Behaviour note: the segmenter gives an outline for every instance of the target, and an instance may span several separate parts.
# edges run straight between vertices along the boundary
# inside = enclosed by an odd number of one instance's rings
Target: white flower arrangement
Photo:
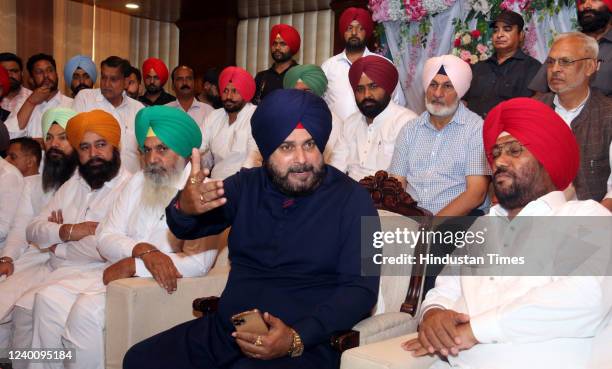
[[[424,8],[427,12],[428,14],[432,15],[440,13],[448,9],[448,8],[454,4],[455,0],[423,0],[422,3]]]
[[[485,15],[488,19],[490,11],[493,5],[486,0],[468,0],[468,3],[473,10],[477,13],[480,13],[484,15]]]

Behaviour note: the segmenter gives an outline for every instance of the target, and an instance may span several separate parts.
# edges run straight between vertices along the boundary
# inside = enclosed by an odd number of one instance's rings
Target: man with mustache
[[[394,65],[386,59],[372,55],[361,57],[351,65],[349,72],[349,79],[359,111],[351,115],[345,120],[343,130],[330,160],[330,164],[358,181],[367,176],[373,175],[379,170],[386,170],[389,166],[395,145],[397,136],[402,127],[417,116],[414,112],[396,104],[391,99],[391,95],[398,81],[398,72]]]
[[[610,163],[610,150],[612,146],[612,99],[605,96],[598,90],[589,86],[590,79],[597,69],[598,44],[593,38],[578,32],[561,34],[556,37],[546,60],[548,85],[552,92],[539,96],[539,100],[552,107],[572,130],[580,147],[580,167],[572,185],[565,191],[568,199],[576,198],[580,200],[591,199],[600,202],[604,201],[610,207],[610,200],[606,200],[608,189],[608,181],[612,178]]]
[[[599,43],[599,52],[597,58],[600,61],[597,72],[591,81],[590,87],[600,90],[605,96],[612,96],[612,0],[578,0],[576,3],[577,9],[578,21],[581,31],[585,34],[594,38]],[[544,64],[538,72],[528,87],[532,90],[541,93],[545,93],[550,91],[547,81],[547,69]]]
[[[465,107],[460,100],[469,88],[472,76],[470,66],[458,57],[451,55],[429,58],[424,65],[422,81],[425,94],[426,111],[416,119],[404,126],[398,135],[389,172],[401,181],[411,196],[424,208],[439,216],[482,215],[488,206],[487,193],[490,173],[482,147],[482,118]]]
[[[71,88],[73,99],[78,93],[78,92],[84,89],[92,89],[97,79],[97,74],[96,67],[93,61],[90,57],[82,55],[76,55],[67,62],[64,68],[64,77],[65,83]]]
[[[251,102],[255,92],[255,83],[252,76],[245,70],[239,67],[230,66],[223,70],[219,78],[219,84],[223,109],[216,109],[204,119],[203,130],[203,139],[201,149],[203,166],[211,168],[211,179],[224,179],[239,171],[241,167],[247,167],[260,166],[261,158],[251,132],[251,117],[256,108]]]
[[[353,95],[353,89],[349,81],[348,73],[351,66],[357,59],[370,55],[380,56],[371,52],[366,45],[373,32],[373,24],[370,13],[365,9],[352,7],[345,10],[339,18],[339,33],[344,36],[345,50],[325,61],[321,66],[328,80],[328,87],[324,98],[331,110],[345,121],[352,114],[359,111],[354,99],[346,98]],[[393,101],[400,106],[406,106],[404,94],[398,81],[392,95]]]
[[[423,302],[418,338],[405,342],[402,347],[417,356],[436,353],[448,358],[448,364],[440,360],[432,367],[439,368],[494,368],[502,369],[525,368],[586,368],[594,340],[610,308],[606,299],[611,287],[603,276],[580,274],[576,276],[550,276],[542,275],[534,277],[501,275],[493,276],[468,275],[438,276],[435,288],[430,291]],[[493,185],[499,204],[491,208],[489,216],[500,217],[505,221],[495,223],[507,225],[504,242],[520,243],[513,232],[514,226],[521,227],[520,217],[531,218],[537,223],[537,217],[564,216],[610,217],[610,213],[595,201],[567,201],[562,191],[572,182],[579,169],[579,148],[568,125],[549,107],[534,99],[516,98],[501,103],[488,114],[483,129],[484,147],[488,161],[494,171]],[[609,352],[609,342],[602,342],[605,351]],[[609,362],[595,368],[608,367]]]
[[[198,101],[195,97],[195,89],[194,72],[192,68],[184,65],[175,67],[171,74],[172,81],[177,100],[165,105],[168,106],[178,108],[189,114],[200,127],[203,127],[204,120],[214,109],[209,105]]]
[[[125,89],[127,96],[133,99],[138,100],[140,92],[140,87],[142,79],[141,73],[139,69],[133,66],[130,66],[127,85]]]
[[[36,175],[38,175],[38,170],[41,160],[42,152],[40,144],[34,139],[27,137],[19,137],[21,138],[12,139],[7,150],[6,160],[13,165],[20,171],[24,178]]]
[[[29,244],[26,238],[26,228],[29,223],[47,204],[58,188],[72,176],[78,164],[78,156],[67,140],[65,130],[66,125],[69,119],[77,114],[73,110],[66,108],[54,108],[46,111],[43,115],[41,128],[45,138],[44,144],[45,150],[44,164],[42,173],[30,176],[24,178],[23,191],[16,209],[16,213],[6,240],[6,245],[0,252],[0,279],[4,276],[10,280],[13,274],[35,265],[43,265],[49,258],[49,253],[43,252],[33,245]],[[16,291],[12,288],[19,285],[7,283],[0,283],[0,293],[3,297],[0,307],[0,348],[9,348],[9,339],[11,335],[12,306],[21,293],[19,287]]]
[[[492,42],[495,52],[490,58],[480,61],[472,66],[472,73],[473,77],[470,88],[463,98],[469,109],[484,118],[488,112],[496,105],[501,102],[514,97],[529,97],[533,95],[533,91],[529,90],[527,86],[540,68],[541,63],[521,50],[521,46],[524,40],[525,34],[523,30],[524,21],[521,15],[513,11],[503,10],[492,23],[488,26],[493,29]]]
[[[71,107],[73,100],[61,93],[58,89],[58,76],[56,68],[56,63],[52,56],[40,53],[32,56],[28,59],[27,68],[35,87],[33,92],[25,101],[19,110],[12,112],[6,121],[6,125],[12,138],[27,136],[43,141],[40,122],[43,114],[46,110],[56,107]]]
[[[167,81],[169,76],[168,69],[164,62],[160,59],[156,58],[148,58],[143,62],[142,69],[145,91],[144,95],[141,96],[137,99],[146,106],[157,105],[165,105],[175,100],[177,98],[168,93],[163,88]]]
[[[12,53],[5,52],[0,54],[0,65],[6,69],[9,75],[10,81],[10,87],[9,91],[5,91],[5,95],[0,104],[0,108],[1,108],[10,112],[17,111],[21,108],[22,105],[32,92],[22,84],[23,74],[23,63],[21,58]]]
[[[132,174],[140,170],[140,159],[134,135],[134,120],[138,111],[144,107],[142,103],[127,96],[125,89],[127,85],[131,66],[128,61],[117,56],[110,56],[101,62],[101,75],[100,88],[82,90],[74,100],[73,109],[78,112],[87,112],[96,109],[103,110],[113,115],[120,125],[121,129],[121,143],[120,148],[122,167]]]
[[[228,282],[220,299],[218,311],[170,329],[133,346],[125,355],[123,365],[125,369],[182,368],[338,368],[340,356],[329,344],[333,332],[349,328],[368,315],[376,302],[379,278],[360,276],[360,225],[363,216],[377,216],[370,197],[362,187],[335,168],[324,164],[322,153],[331,130],[331,114],[325,102],[314,94],[294,89],[273,91],[258,107],[252,118],[253,134],[265,161],[264,167],[243,170],[221,181],[216,180],[203,182],[208,170],[200,170],[196,149],[193,154],[191,176],[185,187],[166,209],[169,228],[177,237],[191,239],[218,233],[231,226],[231,232],[228,245],[232,261]],[[235,332],[230,317],[253,308],[259,309],[270,329],[268,333]]]
[[[214,109],[218,109],[222,107],[222,103],[220,99],[218,80],[219,80],[219,71],[216,67],[207,69],[202,78],[202,90],[198,96],[198,100],[213,107]]]
[[[102,266],[106,263],[97,250],[97,242],[94,235],[99,222],[106,218],[114,201],[129,179],[131,174],[121,168],[121,162],[118,147],[120,143],[121,129],[116,119],[110,114],[101,110],[94,110],[90,112],[77,114],[68,121],[66,128],[66,136],[79,158],[78,171],[58,189],[48,203],[26,228],[26,235],[28,242],[35,244],[41,249],[49,251],[49,260],[41,265],[35,265],[14,274],[1,284],[10,284],[15,303],[4,307],[3,316],[13,307],[13,325],[14,331],[11,346],[16,348],[45,347],[41,343],[48,328],[57,322],[48,319],[42,324],[33,321],[33,312],[39,309],[35,307],[46,287],[60,281],[75,288],[82,287],[78,276],[82,273]]]
[[[0,65],[0,99],[7,95],[10,90],[10,82],[9,75],[6,69]],[[3,123],[7,119],[11,112],[0,107],[0,122]],[[4,154],[3,152],[0,152],[0,156]]]
[[[104,266],[80,275],[79,286],[73,285],[68,288],[61,283],[46,287],[37,297],[34,319],[57,322],[56,324],[46,324],[40,340],[41,347],[58,347],[75,348],[78,359],[64,364],[66,369],[89,368],[104,368],[105,285],[116,279],[134,277],[152,277],[170,294],[176,291],[179,278],[201,276],[207,273],[215,259],[216,250],[204,251],[184,249],[186,242],[178,239],[170,232],[165,220],[165,209],[185,182],[187,173],[183,171],[193,150],[201,145],[201,131],[197,124],[183,111],[165,106],[153,106],[141,110],[136,117],[136,136],[145,161],[144,169],[135,174],[121,190],[105,221],[101,223],[96,235],[99,253],[108,261]]]
[[[299,64],[293,58],[299,51],[301,44],[301,40],[299,32],[293,27],[287,24],[276,24],[271,28],[269,40],[271,56],[274,62],[272,66],[266,70],[258,72],[255,77],[256,91],[253,101],[256,106],[264,97],[274,90],[283,88],[283,79],[287,71]]]

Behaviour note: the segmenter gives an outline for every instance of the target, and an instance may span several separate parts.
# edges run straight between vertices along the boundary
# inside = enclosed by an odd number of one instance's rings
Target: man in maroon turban
[[[359,110],[354,100],[346,97],[352,95],[353,90],[348,80],[348,73],[349,69],[354,62],[360,58],[370,55],[375,55],[366,46],[369,38],[372,34],[374,25],[369,11],[365,9],[352,7],[345,10],[341,15],[338,23],[339,27],[338,31],[345,41],[345,48],[343,52],[332,57],[324,62],[321,66],[328,80],[328,89],[323,97],[332,111],[345,120],[352,114]],[[396,82],[392,96],[394,102],[401,106],[405,106],[405,99],[399,83]]]
[[[298,64],[293,58],[299,51],[301,44],[301,38],[299,32],[293,27],[287,24],[277,24],[272,27],[269,39],[271,56],[274,62],[269,69],[258,72],[255,78],[256,86],[256,93],[253,102],[256,106],[266,95],[277,89],[283,89],[283,80],[286,73],[289,69]]]
[[[176,97],[166,92],[163,88],[169,77],[169,72],[167,67],[161,59],[155,58],[148,58],[143,62],[142,69],[142,75],[146,93],[137,99],[146,106],[157,105],[164,105],[176,100]]]
[[[379,170],[387,170],[391,161],[397,135],[406,123],[417,117],[415,113],[391,101],[391,97],[398,80],[398,72],[395,66],[388,60],[379,56],[369,55],[356,60],[349,69],[348,76],[359,111],[355,112],[346,119],[337,144],[330,158],[330,164],[344,172],[357,181],[369,175],[373,175]]]
[[[610,291],[609,281],[595,274],[566,274],[548,275],[549,262],[553,263],[557,255],[549,253],[540,254],[545,260],[529,252],[535,242],[538,248],[560,250],[568,237],[574,237],[572,244],[579,248],[588,237],[575,233],[572,224],[582,222],[578,217],[589,216],[584,225],[612,214],[594,200],[567,202],[562,191],[575,178],[579,164],[579,148],[571,131],[564,122],[551,108],[540,102],[529,98],[515,98],[501,103],[491,110],[484,123],[483,137],[486,156],[493,171],[493,187],[500,203],[491,208],[489,216],[506,218],[500,221],[491,218],[481,221],[506,227],[487,235],[487,245],[496,244],[494,238],[503,236],[503,254],[523,256],[525,266],[537,264],[540,270],[518,269],[518,277],[506,269],[505,274],[481,275],[487,273],[495,273],[494,268],[481,267],[489,270],[479,275],[441,275],[437,277],[435,289],[430,290],[422,304],[423,315],[418,334],[401,345],[415,356],[437,353],[447,357],[448,364],[440,363],[431,367],[510,368],[601,368],[606,366],[587,366],[589,355],[593,355],[599,329],[610,307],[608,298]],[[549,216],[570,216],[555,221],[559,229],[551,229]],[[585,248],[582,255],[592,256]],[[524,277],[536,272],[538,277]]]

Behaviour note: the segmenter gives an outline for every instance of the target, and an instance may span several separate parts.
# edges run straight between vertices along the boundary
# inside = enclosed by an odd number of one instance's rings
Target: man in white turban
[[[425,104],[427,110],[404,127],[397,137],[389,172],[397,177],[407,188],[408,193],[423,207],[439,216],[454,216],[482,214],[488,204],[486,196],[490,172],[484,154],[482,135],[482,119],[459,102],[469,88],[472,76],[470,66],[458,57],[451,55],[430,58],[424,65],[422,82],[425,90]]]

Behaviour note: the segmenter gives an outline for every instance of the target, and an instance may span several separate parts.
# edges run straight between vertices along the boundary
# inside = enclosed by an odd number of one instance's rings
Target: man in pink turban
[[[261,157],[251,133],[250,118],[257,107],[251,103],[255,93],[255,82],[252,76],[245,70],[239,67],[231,66],[224,69],[219,76],[219,88],[223,109],[216,109],[205,117],[203,125],[203,141],[200,150],[202,154],[202,163],[204,167],[212,168],[211,177],[215,179],[224,179],[239,171],[241,167],[248,167],[259,166],[261,162]]]
[[[496,223],[497,231],[487,233],[485,247],[501,241],[503,250],[494,249],[502,254],[518,256],[524,260],[515,264],[517,269],[494,269],[495,262],[488,261],[477,267],[492,275],[482,273],[438,276],[435,288],[429,291],[422,305],[423,316],[417,336],[401,345],[415,356],[438,353],[449,361],[432,367],[508,368],[603,368],[607,366],[587,365],[588,360],[596,361],[594,354],[610,356],[608,340],[598,347],[595,339],[610,308],[608,298],[610,291],[609,281],[592,273],[596,264],[592,250],[582,249],[578,260],[562,248],[570,237],[570,248],[577,249],[593,240],[584,235],[593,233],[588,224],[601,220],[597,227],[609,222],[609,211],[593,200],[567,202],[562,191],[575,178],[579,164],[579,148],[569,127],[551,108],[536,100],[522,97],[508,100],[499,104],[487,115],[483,129],[484,149],[493,171],[493,185],[499,203],[491,208],[488,220],[482,219],[474,231]],[[560,253],[564,272],[554,275],[559,266],[554,263]],[[573,261],[582,268],[578,275],[569,267]],[[550,216],[566,216],[551,221]],[[602,248],[609,249],[609,244],[601,243]],[[577,217],[588,216],[584,221]],[[498,221],[490,217],[504,218]]]
[[[370,55],[378,55],[371,52],[366,46],[369,38],[372,34],[374,25],[369,10],[352,7],[345,10],[341,15],[338,23],[339,27],[338,31],[345,42],[345,50],[325,61],[321,66],[328,80],[328,89],[323,97],[332,111],[344,120],[359,110],[354,100],[346,97],[353,95],[353,90],[349,82],[348,73],[351,66],[357,59]],[[401,106],[405,106],[406,102],[400,86],[397,82],[392,95],[393,101]]]
[[[274,63],[269,69],[258,72],[255,78],[256,86],[256,94],[252,102],[257,105],[265,96],[274,90],[283,88],[283,82],[286,72],[298,63],[292,58],[300,51],[301,39],[299,32],[293,27],[287,24],[277,24],[272,27],[269,38],[270,44],[270,52]]]
[[[143,62],[142,69],[142,75],[146,93],[137,99],[146,106],[157,105],[164,105],[176,100],[176,97],[166,92],[163,88],[169,77],[169,72],[167,67],[161,59],[155,58],[148,58]]]
[[[415,113],[391,101],[391,96],[398,80],[398,73],[396,67],[388,60],[379,56],[369,55],[359,59],[352,64],[348,73],[350,82],[359,111],[351,115],[344,121],[344,125],[338,141],[333,150],[330,160],[331,165],[344,172],[357,181],[367,176],[373,175],[379,170],[386,170],[390,164],[397,135],[406,123],[417,117]]]

